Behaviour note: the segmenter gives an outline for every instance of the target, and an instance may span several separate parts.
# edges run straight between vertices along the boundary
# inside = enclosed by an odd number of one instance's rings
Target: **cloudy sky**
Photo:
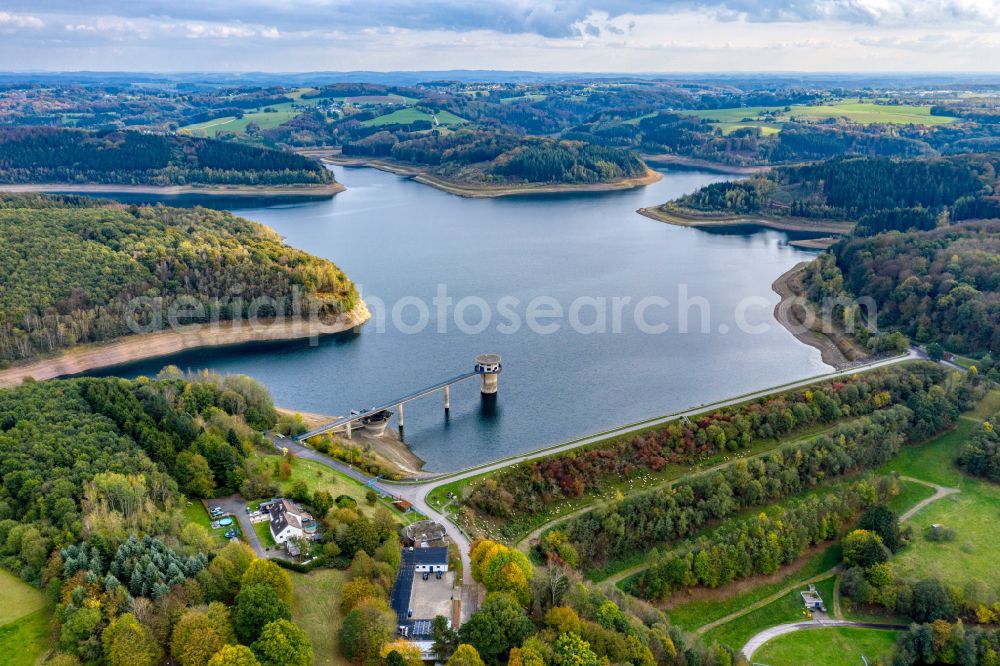
[[[0,0],[0,70],[267,71],[461,69],[520,69],[540,71],[668,72],[691,71],[1000,71],[1000,0],[294,0]]]

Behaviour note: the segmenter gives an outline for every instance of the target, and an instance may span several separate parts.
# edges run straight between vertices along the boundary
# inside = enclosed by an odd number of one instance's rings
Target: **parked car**
[[[210,514],[212,517],[216,517],[220,516],[224,513],[224,509],[219,506],[215,506],[210,509]]]
[[[422,579],[424,580],[428,580],[429,578],[429,572],[426,572],[426,571],[422,573]]]
[[[234,538],[238,536],[239,532],[237,528],[233,528],[228,530],[224,533],[225,538],[229,539]]]

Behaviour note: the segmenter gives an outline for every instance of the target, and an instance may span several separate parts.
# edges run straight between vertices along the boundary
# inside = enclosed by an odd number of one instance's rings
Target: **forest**
[[[627,591],[642,598],[655,600],[667,598],[672,591],[697,586],[715,588],[756,575],[772,575],[781,567],[797,560],[812,546],[837,539],[848,525],[854,524],[862,510],[888,500],[887,493],[896,486],[891,478],[859,481],[801,499],[769,513],[763,512],[724,526],[710,535],[699,538],[693,545],[668,551],[655,560],[653,565],[628,582]]]
[[[332,182],[332,174],[317,162],[296,154],[232,142],[130,131],[89,131],[43,127],[0,127],[0,183],[86,183],[142,185],[272,185],[319,184]]]
[[[344,155],[359,156],[388,157],[398,161],[432,167],[433,174],[461,181],[496,183],[596,183],[639,177],[646,175],[646,166],[636,155],[619,149],[573,142],[531,137],[523,137],[507,133],[464,129],[445,134],[434,131],[427,135],[382,129],[363,138],[343,145]]]
[[[989,352],[995,357],[1000,349],[1000,221],[964,223],[927,231],[912,231],[843,240],[809,265],[804,276],[809,298],[817,303],[840,296],[872,298],[878,311],[867,313],[872,323],[884,329],[897,329],[920,343],[937,343],[957,352]]]
[[[959,467],[969,474],[986,478],[994,482],[1000,482],[1000,435],[997,431],[997,425],[1000,420],[1000,413],[982,422],[962,448],[956,461]]]
[[[683,479],[667,487],[629,495],[621,502],[600,507],[569,520],[566,530],[585,567],[645,551],[653,544],[665,544],[691,537],[712,521],[730,517],[745,509],[777,501],[804,491],[822,482],[862,470],[872,469],[892,458],[911,435],[916,420],[912,411],[904,405],[898,405],[839,426],[830,433],[810,441],[787,446],[751,461],[740,461],[709,474]],[[933,398],[947,409],[934,420],[942,428],[953,422],[956,416],[944,395]]]
[[[277,234],[263,226],[221,211],[125,205],[69,196],[1,195],[0,204],[0,363],[19,361],[85,343],[107,341],[138,331],[163,330],[171,312],[180,325],[260,317],[266,319],[277,316],[332,318],[353,308],[358,298],[354,285],[330,262],[285,245]]]
[[[209,497],[260,484],[245,460],[260,440],[256,428],[272,427],[277,418],[267,390],[246,377],[203,374],[184,378],[174,368],[155,380],[81,379],[32,382],[0,392],[0,561],[6,569],[43,588],[53,603],[57,653],[50,663],[155,666],[169,657],[177,664],[307,665],[312,661],[312,649],[303,631],[289,621],[292,585],[287,573],[271,561],[257,560],[248,546],[232,542],[220,548],[206,527],[185,520],[182,510],[186,498]]]
[[[629,478],[642,473],[660,471],[669,464],[694,463],[721,452],[744,450],[763,441],[779,439],[809,426],[835,422],[847,416],[864,416],[893,405],[910,403],[921,412],[920,420],[936,421],[929,430],[934,433],[937,418],[946,418],[950,410],[933,415],[927,401],[935,402],[941,398],[926,397],[929,387],[942,381],[945,375],[942,369],[931,364],[917,364],[881,370],[816,384],[806,388],[771,395],[752,401],[661,426],[642,432],[568,452],[517,464],[498,471],[473,484],[465,503],[485,515],[503,519],[516,515],[531,515],[560,500],[575,498],[599,489],[611,479]]]
[[[1000,169],[1000,157],[996,153],[925,159],[894,159],[861,157],[833,159],[794,167],[781,167],[748,180],[712,184],[667,205],[702,212],[717,212],[737,214],[762,213],[774,216],[790,216],[857,221],[856,235],[868,236],[891,230],[926,229],[963,220],[1000,216],[1000,200],[995,195]]]

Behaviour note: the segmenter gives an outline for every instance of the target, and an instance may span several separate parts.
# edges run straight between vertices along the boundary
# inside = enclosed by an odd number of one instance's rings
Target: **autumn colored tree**
[[[877,534],[869,530],[855,529],[846,536],[843,541],[843,560],[849,566],[855,566],[866,568],[879,563],[886,562],[891,554]]]
[[[283,569],[273,562],[265,559],[255,559],[249,566],[241,579],[241,589],[254,585],[265,585],[273,589],[279,598],[286,604],[292,604],[293,587],[289,574]]]
[[[104,656],[110,666],[154,666],[162,661],[162,651],[149,630],[138,622],[131,613],[125,613],[117,618],[105,628],[102,634],[102,641],[104,648]]]
[[[364,599],[381,599],[382,595],[368,579],[362,578],[357,578],[344,584],[342,590],[340,607],[341,613],[345,615],[351,611]]]
[[[224,642],[215,629],[214,624],[206,613],[194,609],[184,614],[175,626],[171,636],[171,655],[179,666],[205,666],[214,654],[220,650]]]
[[[555,643],[555,662],[557,666],[598,666],[599,661],[596,654],[590,649],[590,644],[574,633],[564,633],[558,637]]]
[[[240,591],[242,577],[255,558],[253,551],[245,544],[241,542],[230,542],[219,551],[205,570],[205,574],[199,575],[199,579],[209,598],[229,603]]]
[[[207,666],[261,666],[251,649],[243,645],[224,645],[209,661]]]
[[[351,661],[368,666],[378,666],[382,646],[392,638],[395,632],[396,618],[385,602],[381,600],[365,599],[345,617],[338,633],[338,642],[341,653]]]
[[[392,653],[398,654],[402,662],[402,666],[423,666],[423,661],[420,648],[410,641],[400,639],[384,644],[380,651],[381,657],[386,660],[386,666],[389,666],[389,658]]]
[[[530,601],[529,582],[533,573],[533,568],[524,554],[516,550],[490,540],[478,540],[473,544],[470,555],[472,562],[472,574],[474,579],[482,583],[489,592],[508,592],[525,605]]]
[[[460,644],[447,662],[447,666],[486,666],[478,652],[472,645],[466,644]]]

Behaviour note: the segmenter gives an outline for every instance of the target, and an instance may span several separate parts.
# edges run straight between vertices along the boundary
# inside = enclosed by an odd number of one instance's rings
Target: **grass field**
[[[899,487],[900,491],[897,496],[891,499],[888,503],[889,508],[898,514],[901,514],[911,507],[934,494],[934,489],[925,485],[904,480],[899,480]]]
[[[799,592],[808,588],[804,584],[775,601],[705,633],[704,638],[707,643],[717,642],[738,650],[753,636],[764,629],[781,624],[802,621],[808,619],[803,606],[803,601]],[[834,575],[815,583],[817,590],[832,613]]]
[[[182,133],[213,138],[220,132],[233,132],[239,134],[245,133],[247,125],[254,122],[263,130],[271,129],[287,122],[299,115],[303,111],[293,108],[293,104],[315,106],[320,99],[303,99],[301,95],[311,89],[303,88],[286,95],[297,101],[291,103],[277,104],[255,109],[250,109],[243,113],[242,117],[228,116],[182,127],[178,131]]]
[[[883,123],[937,125],[946,124],[956,121],[951,117],[930,115],[930,106],[884,105],[870,103],[842,102],[830,105],[810,106],[792,106],[788,115],[800,118],[819,119],[846,117],[851,121],[862,124]]]
[[[914,527],[915,535],[910,545],[892,559],[892,566],[899,575],[915,579],[934,577],[952,585],[961,586],[972,580],[981,580],[995,590],[1000,584],[1000,571],[996,558],[996,526],[1000,520],[1000,487],[968,478],[962,485],[960,494],[944,498],[924,508],[907,522]],[[957,531],[954,541],[935,542],[925,539],[926,529],[932,524],[941,524]]]
[[[42,592],[5,570],[0,569],[0,598],[3,602],[0,606],[0,662],[14,666],[31,666],[47,651],[52,647],[52,640],[49,624],[51,613]]]
[[[328,492],[335,498],[344,495],[351,496],[358,504],[358,509],[367,514],[372,514],[377,506],[384,506],[404,524],[419,519],[419,514],[412,513],[404,515],[389,503],[380,501],[374,507],[368,504],[365,497],[369,489],[362,484],[318,462],[305,459],[296,459],[292,466],[292,472],[288,480],[278,481],[281,492],[287,496],[296,481],[301,480],[305,482],[311,493],[321,489]],[[280,461],[280,456],[268,456],[268,461]]]
[[[834,567],[840,561],[840,547],[834,545],[810,557],[803,567],[778,581],[765,585],[761,585],[749,590],[721,600],[699,600],[677,605],[668,611],[671,622],[691,631],[749,606],[793,583],[813,577]]]
[[[0,626],[5,625],[45,607],[45,599],[43,593],[33,586],[26,583],[6,570],[0,569],[0,598],[3,602],[0,606]]]
[[[517,102],[526,100],[537,101],[545,99],[548,96],[545,94],[527,94],[519,96],[500,99],[501,104],[511,104]]]
[[[873,663],[876,659],[890,657],[896,638],[896,632],[892,631],[846,627],[805,630],[779,637],[767,643],[754,654],[754,663],[776,666],[856,666],[863,663],[862,656],[866,658],[868,663]]]
[[[764,125],[778,132],[779,125],[760,117],[764,113],[777,113],[779,121],[786,121],[792,118],[807,120],[821,120],[840,118],[846,118],[853,123],[866,124],[880,123],[938,125],[954,122],[956,118],[930,115],[930,106],[886,105],[845,101],[826,105],[793,105],[788,112],[777,106],[684,111],[685,114],[705,119],[718,124],[725,131],[752,125]]]
[[[432,115],[414,108],[404,108],[394,112],[364,121],[360,124],[370,127],[378,127],[393,124],[408,124],[423,120],[433,122]],[[465,120],[447,111],[440,111],[435,114],[439,123],[444,126],[457,125],[465,122]]]
[[[41,657],[54,647],[50,627],[50,611],[43,607],[13,622],[0,626],[0,660],[6,666],[33,666],[40,661]]]
[[[212,521],[207,511],[200,500],[188,500],[183,509],[183,514],[186,522],[194,523],[200,525],[205,528],[220,545],[225,544],[228,540],[224,537],[225,529],[213,529],[211,525]]]
[[[321,569],[307,574],[290,572],[294,588],[292,611],[292,621],[305,631],[311,642],[314,654],[313,665],[318,666],[346,666],[350,663],[338,653],[336,634],[342,620],[338,606],[341,595],[341,590],[346,578],[346,571],[331,569]]]
[[[254,530],[258,537],[262,546],[265,548],[275,547],[277,545],[270,531],[270,522],[259,522],[253,524]]]
[[[973,579],[979,579],[993,587],[1000,585],[1000,570],[995,561],[995,526],[1000,518],[1000,486],[962,474],[954,462],[960,448],[983,418],[1000,410],[1000,391],[992,391],[980,404],[977,409],[961,418],[955,428],[922,445],[907,447],[892,461],[884,467],[884,471],[893,471],[942,485],[959,489],[959,493],[942,499],[927,506],[907,521],[915,530],[914,542],[892,559],[893,568],[901,575],[914,578],[937,577],[949,584],[961,586]],[[937,523],[956,530],[955,540],[947,542],[931,542],[923,535],[928,526]]]

